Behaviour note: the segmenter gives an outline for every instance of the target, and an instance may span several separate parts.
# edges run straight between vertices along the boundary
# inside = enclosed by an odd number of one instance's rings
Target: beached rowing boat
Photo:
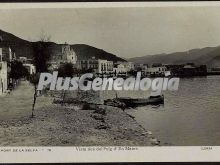
[[[125,103],[127,107],[134,107],[146,105],[153,105],[164,104],[164,96],[162,95],[159,95],[155,96],[151,96],[148,98],[136,98],[124,97],[120,97],[116,99],[119,101]]]

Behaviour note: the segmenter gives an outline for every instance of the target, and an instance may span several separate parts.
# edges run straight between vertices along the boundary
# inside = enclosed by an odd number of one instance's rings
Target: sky
[[[164,53],[168,53],[180,51],[185,51],[190,49],[216,46],[220,45],[220,7],[129,7],[127,8],[86,8],[52,9],[0,9],[0,29],[11,33],[23,39],[35,41],[39,39],[42,31],[46,34],[51,36],[51,41],[58,43],[62,43],[66,42],[70,44],[87,44],[104,50],[124,58],[136,57]]]

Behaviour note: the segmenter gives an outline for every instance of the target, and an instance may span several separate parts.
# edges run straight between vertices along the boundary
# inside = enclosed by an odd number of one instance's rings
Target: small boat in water
[[[159,95],[155,96],[151,96],[148,98],[136,98],[124,97],[120,97],[116,99],[121,102],[122,102],[128,107],[134,107],[146,105],[153,105],[164,104],[164,96],[162,95]]]

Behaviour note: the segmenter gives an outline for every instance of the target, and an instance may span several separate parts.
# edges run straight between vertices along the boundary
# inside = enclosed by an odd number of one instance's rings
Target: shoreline
[[[118,108],[104,105],[98,105],[102,112],[95,110],[84,110],[78,105],[67,105],[51,104],[35,109],[35,118],[30,118],[29,114],[16,119],[6,120],[0,121],[0,146],[91,146],[95,145],[110,146],[150,146],[159,145],[158,141],[153,137],[151,132],[146,130],[137,123],[135,119],[134,119],[125,112]]]

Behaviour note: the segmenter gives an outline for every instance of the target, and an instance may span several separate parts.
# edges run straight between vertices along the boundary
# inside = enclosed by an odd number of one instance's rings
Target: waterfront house
[[[109,75],[113,73],[113,61],[104,60],[100,60],[99,58],[98,63],[98,69],[96,71],[97,74],[100,75]]]
[[[207,74],[207,69],[206,65],[203,65],[197,66],[193,64],[186,64],[180,71],[180,72],[179,76],[181,77],[185,77],[200,76],[206,76]]]
[[[117,64],[121,64],[125,66],[123,67],[126,68],[127,72],[128,72],[135,69],[135,66],[133,62],[130,62],[118,61]]]
[[[77,63],[77,68],[80,70],[87,72],[92,72],[97,75],[99,76],[102,75],[111,75],[113,72],[113,61],[111,61],[100,59],[95,59],[95,57],[90,58],[92,59],[84,60],[78,60]]]
[[[113,72],[115,76],[126,76],[128,71],[128,70],[125,66],[124,64],[115,64],[114,69],[113,67]]]
[[[145,72],[145,76],[156,77],[161,77],[165,76],[165,74],[167,70],[167,68],[166,67],[161,65],[162,66],[155,66],[149,67],[144,70]]]
[[[180,77],[185,77],[202,76],[206,76],[207,74],[207,69],[206,65],[202,65],[198,66],[192,63],[186,63],[188,64],[174,65],[166,65],[167,69],[171,71],[171,75],[173,76]]]

